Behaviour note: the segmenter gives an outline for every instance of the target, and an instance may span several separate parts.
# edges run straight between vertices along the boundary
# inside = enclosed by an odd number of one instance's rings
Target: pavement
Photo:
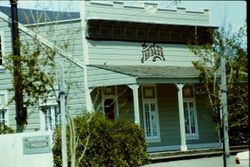
[[[149,165],[145,165],[142,167],[223,167],[223,156],[217,156],[213,157],[209,157],[197,158],[192,159],[176,160],[164,162],[148,164]],[[235,155],[231,155],[229,160],[230,162],[229,166],[227,167],[236,167],[235,161]]]
[[[183,152],[182,151],[168,152],[162,152],[150,153],[149,156],[151,160],[151,164],[145,165],[142,167],[222,167],[224,166],[223,161],[223,150],[220,148],[216,148],[212,149],[207,149],[191,150]],[[235,161],[235,157],[236,153],[237,153],[248,148],[248,146],[238,146],[234,147],[230,147],[230,152],[229,165],[226,167],[236,167]]]

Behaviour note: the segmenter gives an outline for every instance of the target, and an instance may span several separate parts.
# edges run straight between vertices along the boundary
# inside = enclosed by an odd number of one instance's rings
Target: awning
[[[145,66],[139,65],[141,66],[127,65],[88,65],[88,83],[89,87],[109,86],[113,85],[134,84],[136,83],[141,84],[147,84],[152,83],[150,84],[163,83],[199,83],[199,72],[193,67],[169,66]]]

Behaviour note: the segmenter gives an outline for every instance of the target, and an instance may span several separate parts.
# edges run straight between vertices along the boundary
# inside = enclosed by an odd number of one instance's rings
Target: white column
[[[135,123],[139,125],[140,127],[140,120],[139,107],[139,103],[138,92],[139,84],[134,84],[132,85],[127,85],[132,89],[133,93],[133,99],[134,109],[134,113]]]
[[[88,42],[86,38],[86,10],[85,1],[83,0],[84,1],[80,1],[80,12],[81,22],[82,38],[83,56],[84,65],[83,67],[84,73],[83,71],[84,77],[84,83],[85,97],[86,111],[89,112],[93,112],[93,108],[91,98],[91,94],[90,96],[91,91],[88,86],[88,81],[87,66],[89,63],[88,46]]]
[[[179,116],[180,126],[181,142],[181,151],[187,151],[186,139],[185,126],[184,114],[183,101],[183,96],[182,89],[184,85],[185,84],[176,84],[176,86],[178,90],[178,100]]]

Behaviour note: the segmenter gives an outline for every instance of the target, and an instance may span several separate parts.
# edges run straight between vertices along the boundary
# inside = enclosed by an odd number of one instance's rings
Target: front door
[[[116,119],[115,118],[115,110],[114,103],[114,99],[105,99],[104,102],[104,110],[105,118],[112,120]]]

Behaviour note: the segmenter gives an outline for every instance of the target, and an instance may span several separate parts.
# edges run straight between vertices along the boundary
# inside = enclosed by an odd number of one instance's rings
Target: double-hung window
[[[143,106],[144,124],[145,136],[148,142],[160,142],[160,133],[159,126],[158,111],[157,106],[156,91],[156,87],[154,86],[144,86],[142,87],[143,99]]]
[[[190,140],[194,139],[198,139],[199,138],[198,131],[197,114],[196,110],[195,99],[193,93],[193,87],[191,86],[184,88],[184,93],[183,106],[184,110],[185,126],[186,138]]]
[[[44,105],[40,106],[41,110],[41,129],[48,131],[48,130],[52,130],[58,127],[60,127],[61,123],[61,114],[60,109],[57,103],[47,103]]]
[[[44,121],[45,130],[51,130],[55,129],[55,128],[60,126],[61,122],[61,114],[58,106],[56,105],[50,105],[52,106],[48,106],[44,107],[47,108],[43,111],[44,113],[44,117],[45,123]]]
[[[5,92],[1,92],[0,90],[0,125],[6,125],[7,121],[7,93]]]

